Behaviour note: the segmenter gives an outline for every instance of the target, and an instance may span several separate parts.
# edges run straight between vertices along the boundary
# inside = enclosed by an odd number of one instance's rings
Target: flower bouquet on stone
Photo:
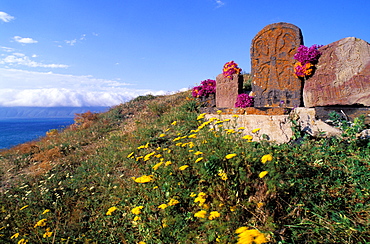
[[[307,46],[302,45],[297,49],[297,53],[293,56],[297,61],[294,66],[294,68],[295,76],[301,78],[306,79],[310,77],[314,74],[315,68],[315,64],[317,64],[318,60],[321,55],[321,52],[317,49],[322,46],[320,46],[315,44],[310,47],[305,47]]]
[[[236,101],[235,106],[236,107],[244,108],[248,107],[252,107],[254,102],[253,97],[248,95],[249,94],[239,94]]]
[[[201,83],[201,85],[193,87],[192,92],[192,96],[195,98],[197,98],[207,106],[211,106],[209,107],[215,106],[215,100],[216,86],[216,82],[215,80],[207,79],[208,80],[203,80]]]
[[[225,78],[233,79],[232,78],[234,74],[239,74],[243,70],[237,66],[239,65],[233,61],[230,61],[225,64],[223,68],[223,74]]]

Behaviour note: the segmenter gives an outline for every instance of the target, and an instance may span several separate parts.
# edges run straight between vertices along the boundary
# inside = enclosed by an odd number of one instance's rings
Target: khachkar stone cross
[[[272,24],[265,27],[256,35],[252,41],[251,50],[251,63],[252,85],[252,89],[254,97],[254,107],[298,107],[301,105],[302,81],[294,75],[294,65],[296,61],[294,55],[298,47],[303,44],[303,40],[301,30],[295,25],[281,22]]]

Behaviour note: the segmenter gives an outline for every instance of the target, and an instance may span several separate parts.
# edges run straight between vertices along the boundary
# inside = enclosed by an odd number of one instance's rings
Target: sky
[[[286,0],[275,1],[269,0],[85,0],[2,0],[0,7],[0,106],[113,106],[138,96],[147,94],[160,95],[190,89],[206,79],[215,79],[226,62],[234,60],[244,72],[250,72],[250,47],[252,39],[266,25],[279,22],[286,22],[298,26],[302,31],[305,45],[310,46],[314,44],[325,45],[347,37],[353,36],[370,42],[370,0],[339,1],[327,0],[296,1]]]

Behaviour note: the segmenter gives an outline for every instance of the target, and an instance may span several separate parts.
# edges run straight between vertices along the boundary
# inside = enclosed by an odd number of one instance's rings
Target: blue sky
[[[370,42],[370,0],[337,1],[331,0],[292,1],[250,0],[76,0],[3,0],[0,9],[0,106],[111,106],[143,94],[165,94],[193,87],[206,79],[214,79],[222,70],[223,64],[233,59],[245,72],[250,72],[250,45],[254,36],[266,25],[279,22],[286,22],[294,24],[301,28],[306,46],[317,44],[325,45],[343,38],[353,36]]]

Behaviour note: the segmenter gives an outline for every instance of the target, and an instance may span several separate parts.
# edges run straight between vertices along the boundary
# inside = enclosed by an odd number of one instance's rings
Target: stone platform
[[[244,129],[241,136],[246,135],[252,135],[254,141],[258,141],[265,137],[268,140],[279,144],[289,142],[293,135],[291,118],[297,121],[302,131],[316,137],[321,136],[329,137],[332,136],[340,136],[343,132],[337,128],[332,126],[325,122],[329,119],[328,115],[332,110],[342,114],[344,118],[353,121],[354,118],[364,114],[366,117],[365,123],[370,124],[370,108],[368,107],[357,108],[351,107],[325,107],[311,108],[299,107],[294,109],[284,108],[251,108],[240,109],[242,108],[203,108],[201,113],[207,113],[205,117],[207,119],[214,117],[218,118],[221,120],[230,119],[232,123],[225,123],[223,127],[225,129],[236,129],[240,127],[244,127]],[[252,130],[260,128],[259,134],[253,134]],[[233,117],[234,114],[238,114],[238,118]],[[222,112],[216,113],[220,110]]]

